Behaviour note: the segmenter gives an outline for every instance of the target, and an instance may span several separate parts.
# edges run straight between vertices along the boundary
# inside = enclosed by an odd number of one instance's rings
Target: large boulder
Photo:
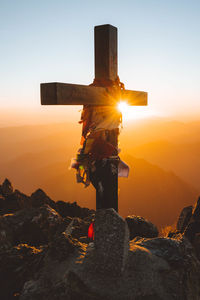
[[[110,208],[111,209],[103,209],[97,210],[95,218],[94,229],[94,245],[96,254],[100,263],[96,264],[95,268],[98,268],[98,271],[102,270],[105,274],[107,272],[115,276],[119,276],[123,271],[125,267],[126,261],[128,256],[129,242],[129,232],[127,224],[125,221],[114,209]]]
[[[130,244],[130,257],[128,266],[129,270],[127,280],[135,280],[134,284],[135,290],[135,299],[194,299],[198,299],[200,295],[200,288],[198,281],[200,278],[200,269],[199,271],[200,264],[195,256],[193,248],[187,240],[180,235],[179,239],[162,238],[146,239],[141,239],[135,242],[133,240]]]
[[[157,237],[158,235],[158,230],[156,226],[145,218],[138,216],[133,215],[126,217],[126,219],[125,219],[128,225],[130,233],[130,240],[131,240],[137,236],[142,237],[150,238]]]
[[[61,216],[54,210],[48,205],[43,206],[38,208],[31,208],[23,210],[18,211],[14,214],[8,214],[0,217],[0,247],[7,248],[11,245],[16,245],[19,243],[27,243],[30,245],[36,246],[49,243],[47,242],[58,232],[63,232],[71,220],[65,219],[64,221]]]
[[[126,300],[130,299],[137,300],[161,300],[200,299],[200,288],[199,284],[200,276],[200,263],[195,256],[194,249],[185,237],[180,236],[180,239],[160,238],[147,239],[143,238],[131,241],[126,262],[125,267],[121,275],[115,273],[111,271],[107,272],[106,267],[103,272],[97,268],[101,263],[101,256],[95,256],[96,248],[89,246],[78,270],[74,269],[74,272],[83,286],[82,293],[85,294],[94,295],[92,299],[107,299]],[[112,257],[112,246],[107,253],[107,263]],[[74,285],[74,289],[78,288]]]

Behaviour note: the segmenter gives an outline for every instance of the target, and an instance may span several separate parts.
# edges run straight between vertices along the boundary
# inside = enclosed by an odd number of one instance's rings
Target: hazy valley
[[[125,124],[120,136],[120,147],[122,151],[120,156],[131,167],[129,179],[119,179],[119,212],[124,217],[130,214],[142,215],[159,226],[163,226],[174,223],[182,207],[194,203],[200,191],[200,158],[198,154],[200,149],[200,122],[186,123],[155,120],[153,121],[138,122]],[[77,124],[66,123],[64,124],[55,124],[4,128],[0,129],[1,150],[0,161],[0,180],[8,177],[18,189],[30,194],[36,189],[40,187],[55,200],[77,201],[79,205],[95,209],[95,192],[92,186],[86,189],[76,183],[74,170],[69,170],[71,158],[75,156],[79,145],[81,126]]]

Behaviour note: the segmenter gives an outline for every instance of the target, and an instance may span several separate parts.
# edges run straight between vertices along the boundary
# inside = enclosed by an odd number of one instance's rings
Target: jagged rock
[[[69,235],[64,232],[58,234],[57,233],[53,239],[52,239],[48,245],[48,249],[47,254],[51,261],[53,259],[58,261],[60,262],[66,260],[70,254],[72,254],[75,250],[76,249],[80,247],[80,242],[79,244],[78,240],[72,238],[71,235]]]
[[[192,213],[192,215],[187,226],[186,226],[184,234],[189,240],[192,244],[195,240],[195,236],[200,233],[200,197],[197,201]]]
[[[35,273],[42,267],[43,248],[39,248],[31,247],[25,244],[22,244],[0,253],[0,298],[7,300],[14,299],[18,299],[21,291],[25,282],[31,278],[32,278]]]
[[[200,214],[200,200],[198,200],[190,220],[182,235],[178,229],[174,234],[172,238],[143,238],[139,232],[136,237],[129,242],[129,232],[127,222],[112,209],[98,210],[95,217],[95,238],[93,243],[82,243],[93,216],[90,210],[80,208],[77,204],[63,205],[63,217],[55,210],[47,204],[40,206],[47,202],[52,205],[51,199],[40,189],[31,199],[17,191],[1,196],[0,205],[2,205],[15,194],[15,205],[11,209],[18,209],[15,213],[0,215],[0,298],[8,300],[40,300],[44,299],[59,300],[74,300],[78,299],[87,300],[169,300],[200,300],[200,294]],[[66,215],[68,207],[76,217]],[[32,207],[32,199],[38,199],[33,203],[37,207]],[[55,203],[57,211],[60,204]],[[83,217],[84,219],[77,218],[77,214]],[[142,233],[146,230],[140,228]],[[137,217],[143,221],[147,220]]]
[[[31,201],[32,207],[38,207],[42,206],[46,204],[53,208],[54,209],[56,209],[56,203],[47,196],[45,192],[41,189],[36,190],[34,193],[31,194]]]
[[[14,192],[6,196],[4,203],[3,210],[2,208],[2,213],[5,214],[12,213],[18,211],[18,210],[26,208],[31,207],[31,200],[29,196],[27,196],[24,194],[17,190],[14,191]]]
[[[115,277],[113,273],[101,273],[90,261],[96,248],[85,250],[82,247],[82,258],[80,259],[81,251],[76,251],[77,247],[73,250],[69,255],[64,245],[63,249],[63,239],[59,248],[63,250],[63,258],[61,255],[61,260],[56,260],[56,248],[52,257],[42,260],[43,267],[39,273],[25,282],[22,292],[20,294],[20,300],[33,300],[37,299],[66,300],[86,299],[95,300],[105,299],[114,300],[139,300],[137,299],[168,300],[193,299],[198,300],[200,295],[200,288],[199,284],[200,276],[200,264],[194,255],[192,246],[186,239],[182,238],[179,240],[160,238],[153,239],[141,239],[136,243],[131,241],[124,273],[119,277]],[[112,255],[112,248],[107,255]],[[64,255],[65,250],[67,252],[65,257]]]
[[[98,211],[95,223],[95,238],[98,243],[83,244],[65,233],[60,232],[54,235],[49,242],[44,248],[36,248],[41,251],[33,255],[34,250],[28,249],[21,254],[22,249],[15,252],[16,260],[8,255],[8,253],[14,253],[12,248],[0,253],[0,276],[5,276],[5,289],[2,281],[1,294],[5,297],[2,299],[16,299],[12,296],[14,292],[19,295],[19,300],[39,300],[43,299],[60,300],[74,300],[79,299],[98,300],[102,299],[117,300],[136,300],[140,299],[165,300],[170,300],[191,299],[198,300],[200,296],[200,263],[195,256],[194,249],[188,240],[180,234],[179,239],[161,238],[136,238],[130,242],[130,246],[124,253],[124,247],[128,244],[129,239],[127,235],[127,224],[116,212],[112,210]],[[123,272],[116,272],[115,266],[113,271],[113,266],[110,262],[118,264],[121,258],[118,251],[125,254],[126,262],[123,266]],[[109,267],[101,268],[106,263]],[[6,269],[6,261],[8,261],[7,265],[8,269]],[[5,262],[1,264],[1,259]],[[101,258],[107,258],[105,261]]]
[[[78,206],[76,202],[71,203],[62,201],[57,201],[56,204],[56,208],[55,208],[62,217],[70,216],[71,217],[86,218],[92,216],[90,215],[95,213],[95,211],[93,210],[91,210],[87,208],[83,208],[79,206]]]
[[[79,239],[85,237],[87,237],[89,225],[90,225],[90,222],[87,222],[79,218],[73,218],[69,224],[65,231],[66,234],[71,235],[75,238]],[[89,242],[88,238],[87,240],[86,238],[85,241]]]
[[[5,238],[0,239],[0,247],[4,247],[4,241],[7,240],[9,241],[7,247],[10,245],[15,245],[19,243],[26,243],[37,246],[39,245],[46,244],[56,232],[60,232],[64,230],[69,223],[69,220],[63,220],[59,214],[48,205],[43,206],[38,208],[32,208],[18,211],[14,214],[5,215],[0,217],[0,221],[1,227],[0,232],[0,236]]]
[[[130,233],[130,240],[131,240],[137,236],[149,238],[157,237],[158,235],[158,230],[156,226],[154,224],[142,217],[141,217],[133,215],[131,216],[129,216],[125,219],[128,225]]]
[[[183,233],[191,218],[193,209],[193,206],[186,206],[188,207],[184,207],[178,219],[178,221],[176,227],[179,232]]]
[[[96,264],[95,268],[98,268],[99,272],[101,269],[104,273],[108,272],[113,274],[113,276],[119,276],[123,272],[128,254],[129,242],[129,232],[127,224],[125,221],[114,209],[110,208],[111,209],[101,209],[96,211],[95,221],[94,228],[94,243],[96,255],[100,263],[100,265],[96,260]]]
[[[0,187],[0,194],[1,194],[6,197],[7,196],[13,193],[13,188],[11,182],[6,178],[3,183]]]
[[[79,266],[70,270],[76,274],[75,282],[80,282],[79,295],[86,293],[94,297],[91,299],[96,299],[123,300],[127,300],[131,299],[135,300],[142,299],[162,300],[181,299],[199,299],[200,295],[200,288],[199,284],[200,276],[200,263],[196,257],[192,246],[189,241],[180,235],[180,239],[160,238],[141,238],[136,241],[131,240],[127,259],[123,273],[120,276],[110,271],[104,270],[98,268],[102,262],[101,256],[97,255],[97,251],[94,245],[89,245],[87,249],[86,253]],[[112,245],[109,250],[107,248],[107,264],[112,256]],[[73,289],[77,289],[76,283]]]
[[[13,188],[9,180],[5,179],[4,183],[0,187],[0,215],[8,213],[12,213],[24,208],[31,207],[36,207],[34,208],[40,207],[46,204],[56,210],[63,218],[70,217],[76,217],[85,219],[89,218],[90,219],[92,215],[94,215],[95,211],[90,209],[81,207],[75,202],[71,203],[62,201],[54,201],[41,189],[36,190],[30,197],[24,194],[17,190],[13,192]],[[3,200],[7,200],[4,202]]]
[[[191,244],[181,236],[180,239],[159,238],[147,239],[140,239],[137,243],[131,242],[130,245],[130,252],[127,276],[129,280],[134,279],[135,293],[136,299],[149,299],[150,295],[154,299],[198,299],[200,295],[200,288],[198,281],[200,278],[200,274],[199,270],[200,264],[196,258]]]
[[[134,239],[132,245],[139,245],[140,247],[144,247],[149,250],[153,254],[166,260],[171,266],[175,266],[180,267],[183,263],[184,259],[182,255],[181,254],[180,241],[182,237],[180,234],[180,239],[174,239],[158,237],[159,238],[149,239],[143,238],[134,243]],[[192,249],[191,245],[190,248]]]
[[[197,201],[195,206],[193,210],[191,221],[200,221],[200,196],[199,199]]]
[[[61,300],[66,300],[79,299],[77,298],[72,298],[72,292],[70,293],[70,267],[73,265],[79,264],[79,258],[86,249],[86,245],[82,244],[75,239],[69,236],[64,233],[56,235],[54,239],[48,244],[43,262],[43,266],[32,278],[25,282],[23,289],[20,296],[20,300],[50,299]],[[71,281],[72,287],[72,291],[76,283]]]

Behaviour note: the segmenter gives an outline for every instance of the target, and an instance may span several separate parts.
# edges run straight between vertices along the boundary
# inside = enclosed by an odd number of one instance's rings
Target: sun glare
[[[128,105],[126,101],[120,101],[117,106],[117,109],[122,113],[123,121],[132,120],[144,119],[158,115],[153,111],[147,106],[132,106]]]
[[[124,101],[120,101],[118,104],[118,110],[122,113],[126,112],[127,111],[129,107],[127,103]]]

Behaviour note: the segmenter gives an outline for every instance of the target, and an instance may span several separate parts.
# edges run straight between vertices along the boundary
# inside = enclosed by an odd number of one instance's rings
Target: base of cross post
[[[95,172],[91,173],[90,178],[91,181],[96,190],[96,209],[101,209],[114,208],[117,213],[118,211],[118,159],[102,159],[104,160],[97,161],[95,165],[96,169]]]

